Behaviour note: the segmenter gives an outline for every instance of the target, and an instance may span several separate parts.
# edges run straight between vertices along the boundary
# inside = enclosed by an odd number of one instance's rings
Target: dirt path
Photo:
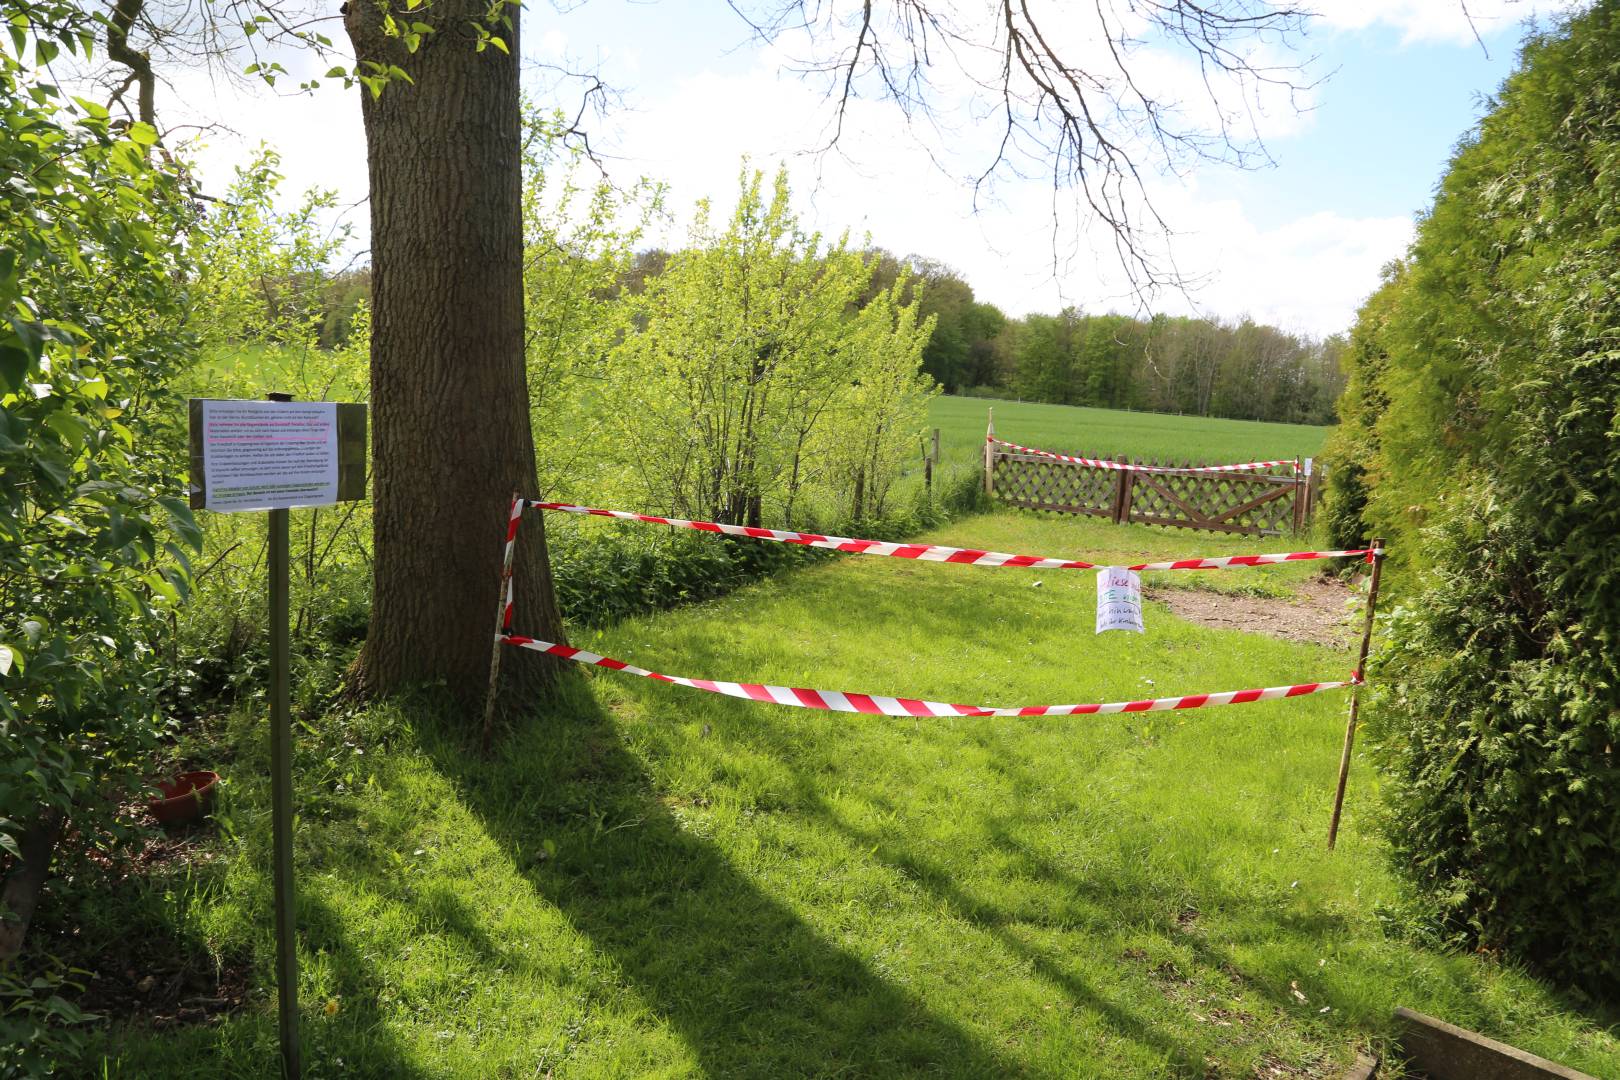
[[[1348,606],[1352,593],[1342,581],[1332,578],[1313,578],[1298,585],[1296,598],[1286,600],[1234,595],[1197,589],[1163,588],[1146,590],[1147,598],[1163,603],[1177,616],[1201,625],[1266,634],[1290,640],[1329,645],[1347,644],[1355,638],[1352,607]]]

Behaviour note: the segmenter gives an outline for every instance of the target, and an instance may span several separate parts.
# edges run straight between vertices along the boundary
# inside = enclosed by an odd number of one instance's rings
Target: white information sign
[[[202,404],[202,455],[205,508],[218,511],[247,511],[324,505],[338,502],[338,430],[336,404],[234,400],[204,400]]]
[[[1096,634],[1114,630],[1145,632],[1142,616],[1140,578],[1137,572],[1121,567],[1104,567],[1099,570],[1097,584]]]

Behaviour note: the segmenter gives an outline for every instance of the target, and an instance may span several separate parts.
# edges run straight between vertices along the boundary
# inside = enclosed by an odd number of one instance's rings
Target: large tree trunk
[[[377,97],[362,90],[370,183],[373,324],[371,362],[374,528],[374,593],[368,638],[358,668],[365,691],[384,694],[411,683],[442,680],[469,704],[482,696],[488,677],[507,512],[512,491],[536,495],[536,473],[525,376],[522,266],[518,6],[504,6],[512,25],[490,27],[511,50],[475,49],[472,29],[489,11],[487,0],[436,0],[408,16],[435,26],[413,54],[382,30],[382,7],[367,0],[348,0],[345,22],[359,61],[400,66],[413,82],[394,81]],[[525,514],[516,564],[517,629],[530,635],[563,641],[539,514]],[[544,666],[533,653],[515,649],[503,659],[503,671],[529,685]]]

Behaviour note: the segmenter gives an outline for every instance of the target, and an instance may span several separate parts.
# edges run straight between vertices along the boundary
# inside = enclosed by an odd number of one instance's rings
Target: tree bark
[[[22,858],[15,863],[0,890],[0,964],[8,963],[18,957],[38,901],[40,892],[47,877],[52,856],[62,825],[62,817],[52,812],[45,812],[23,834],[19,844]]]
[[[511,49],[475,48],[476,29],[490,10],[485,0],[440,0],[411,12],[408,19],[433,25],[414,54],[383,30],[383,7],[365,0],[349,0],[344,20],[358,60],[399,66],[413,81],[391,81],[378,97],[362,89],[370,185],[373,303],[371,362],[374,535],[373,601],[368,638],[358,664],[360,689],[384,695],[407,685],[440,680],[469,705],[483,697],[488,677],[509,499],[515,490],[533,498],[538,491],[525,371],[522,269],[520,122],[517,4],[501,7],[512,23],[488,27]],[[517,630],[563,642],[540,514],[529,513],[522,524],[515,567]],[[553,667],[533,653],[516,650],[502,662],[503,680],[531,686]]]

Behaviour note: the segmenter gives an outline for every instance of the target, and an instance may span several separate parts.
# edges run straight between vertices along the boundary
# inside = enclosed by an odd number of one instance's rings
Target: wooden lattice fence
[[[1102,517],[1117,523],[1132,522],[1255,536],[1270,536],[1302,532],[1308,527],[1321,475],[1309,467],[1285,466],[1263,471],[1203,472],[1190,471],[1202,463],[1119,458],[1095,454],[1072,455],[1154,467],[1168,471],[1153,472],[1110,469],[1073,463],[986,444],[986,493],[1008,504],[1026,509]]]

